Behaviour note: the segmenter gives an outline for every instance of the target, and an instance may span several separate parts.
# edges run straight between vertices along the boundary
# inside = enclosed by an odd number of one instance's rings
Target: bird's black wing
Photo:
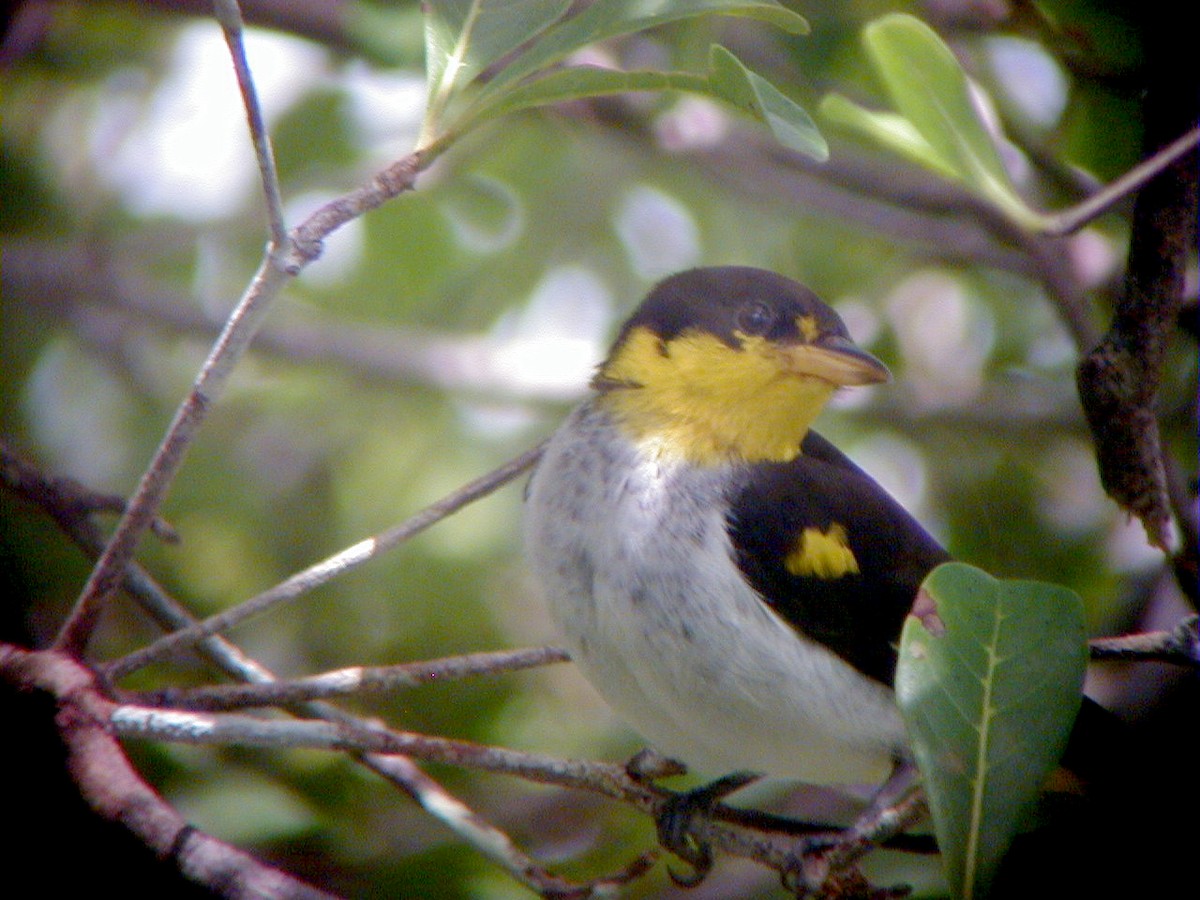
[[[783,619],[809,638],[820,642],[866,675],[890,686],[894,677],[898,636],[921,582],[931,569],[951,557],[887,492],[826,440],[811,432],[804,441],[802,454],[792,462],[751,466],[732,497],[727,525],[738,565],[750,583]]]

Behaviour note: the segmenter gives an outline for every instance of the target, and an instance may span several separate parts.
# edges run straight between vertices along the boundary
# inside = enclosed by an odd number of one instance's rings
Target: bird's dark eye
[[[736,315],[736,324],[738,329],[749,335],[765,335],[772,325],[775,317],[773,312],[767,304],[759,301],[751,301],[743,305]]]

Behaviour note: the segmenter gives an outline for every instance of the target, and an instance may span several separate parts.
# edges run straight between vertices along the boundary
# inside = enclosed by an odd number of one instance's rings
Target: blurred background
[[[962,558],[999,575],[1065,583],[1085,597],[1096,633],[1171,626],[1187,609],[1160,554],[1102,492],[1073,380],[1081,331],[1106,329],[1128,251],[1128,204],[1067,239],[1028,241],[1002,231],[968,195],[821,123],[833,151],[819,166],[773,145],[766,131],[707,100],[683,95],[639,95],[512,116],[472,134],[421,176],[416,190],[345,226],[278,302],[225,399],[212,413],[162,511],[182,543],[144,539],[138,559],[198,616],[210,615],[405,517],[547,436],[579,397],[620,321],[659,277],[694,265],[763,265],[805,282],[842,314],[855,338],[892,367],[893,383],[844,394],[818,425]],[[266,238],[260,190],[226,44],[201,2],[26,2],[11,7],[2,49],[0,438],[45,471],[115,494],[129,495],[223,321],[256,267]],[[1006,161],[1025,195],[1044,210],[1065,207],[1140,159],[1150,52],[1159,39],[1136,5],[1096,0],[1049,2],[814,3],[786,3],[811,20],[812,35],[798,39],[749,21],[707,18],[595,48],[596,57],[626,67],[697,68],[717,40],[811,111],[829,90],[875,105],[882,97],[858,39],[864,23],[896,8],[922,16],[954,47],[1006,137]],[[140,768],[193,823],[333,890],[355,896],[521,897],[527,893],[392,790],[339,755],[133,746]],[[554,641],[518,546],[522,479],[376,561],[229,635],[279,676]],[[290,225],[412,149],[425,101],[418,3],[247,3],[248,55],[272,132]],[[408,729],[563,755],[622,760],[640,746],[567,665],[422,689],[348,705]],[[467,771],[430,767],[433,774],[547,865],[570,877],[592,877],[622,866],[654,840],[651,824],[612,803]],[[0,491],[0,567],[12,586],[1,637],[44,646],[77,595],[91,566],[42,513]],[[1195,479],[1195,337],[1180,331],[1169,358],[1159,409],[1167,450]],[[1126,714],[1149,719],[1195,687],[1164,667],[1104,668],[1093,687]],[[124,601],[107,613],[92,655],[110,659],[157,636],[154,627]],[[731,862],[692,898],[777,891],[770,873]],[[198,661],[141,672],[128,688],[210,679]],[[667,894],[663,866],[630,893]],[[887,878],[923,877],[882,856]]]

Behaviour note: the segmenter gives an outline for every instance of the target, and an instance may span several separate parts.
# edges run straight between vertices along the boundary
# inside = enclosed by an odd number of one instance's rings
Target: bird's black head
[[[646,327],[667,343],[687,331],[702,332],[715,336],[730,347],[739,347],[741,337],[756,336],[782,343],[806,343],[826,335],[849,340],[847,330],[838,315],[805,286],[770,271],[748,267],[727,266],[694,269],[671,276],[657,285],[625,324],[616,344],[633,328]]]
[[[838,387],[882,382],[889,376],[883,364],[854,344],[839,316],[804,286],[769,271],[745,267],[693,269],[668,278],[656,286],[623,327],[592,385],[607,396],[604,402],[634,441],[646,441],[660,452],[707,464],[733,458],[749,460],[785,460],[795,457],[809,425]]]

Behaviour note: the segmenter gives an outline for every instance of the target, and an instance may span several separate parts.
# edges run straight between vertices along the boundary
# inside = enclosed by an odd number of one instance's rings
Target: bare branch
[[[65,532],[72,534],[87,526],[96,543],[100,545],[99,535],[90,519],[92,514],[102,512],[122,514],[127,506],[125,499],[118,495],[93,491],[71,477],[48,477],[12,449],[0,437],[0,484],[17,495],[47,511]],[[156,517],[151,526],[153,533],[166,543],[179,543],[180,537],[168,522]]]
[[[103,698],[90,671],[63,654],[55,652],[30,653],[8,645],[0,645],[0,679],[20,689],[46,691],[55,697],[59,707],[57,719],[61,736],[67,748],[69,769],[84,799],[97,814],[109,821],[122,824],[164,860],[172,860],[183,876],[228,898],[274,897],[283,900],[316,900],[332,897],[232,846],[195,829],[135,772],[110,729],[112,703]]]
[[[226,323],[186,398],[181,404],[103,554],[97,562],[75,607],[56,641],[56,646],[77,654],[81,653],[94,627],[97,615],[120,584],[121,571],[133,555],[139,538],[152,521],[212,404],[222,397],[231,372],[244,355],[262,323],[271,304],[286,283],[306,265],[320,255],[322,238],[345,222],[412,187],[419,160],[409,156],[380,173],[367,186],[325,206],[294,230],[285,267],[277,268],[270,252]]]
[[[111,539],[91,573],[72,612],[55,641],[57,647],[79,656],[85,648],[100,612],[118,588],[126,564],[132,559],[141,535],[149,527],[211,406],[222,398],[229,376],[252,342],[271,305],[286,284],[321,253],[323,237],[347,221],[412,188],[422,164],[420,155],[411,155],[385,168],[368,185],[324,206],[303,223],[284,242],[279,240],[283,221],[279,208],[273,160],[262,166],[271,153],[252,88],[253,83],[242,52],[239,58],[240,39],[229,35],[240,33],[240,15],[233,0],[217,0],[217,10],[231,46],[265,182],[273,236],[258,270],[225,325],[187,396],[182,401]]]
[[[276,605],[293,600],[309,591],[403,543],[461,508],[490,493],[517,477],[533,465],[541,455],[543,445],[539,445],[441,499],[393,528],[363,540],[340,552],[293,575],[277,585],[227,611],[173,633],[134,653],[107,665],[104,670],[107,677],[114,681],[150,663],[169,656],[208,636],[222,632]]]
[[[229,50],[247,118],[250,134],[254,148],[266,205],[271,247],[277,252],[286,246],[288,236],[275,160],[253,77],[247,60],[243,38],[244,28],[238,0],[213,0],[213,11],[222,28]]]
[[[606,885],[623,883],[643,872],[649,861],[640,857],[619,874],[582,885],[569,883],[549,872],[520,850],[508,836],[477,815],[404,756],[367,754],[359,757],[360,762],[411,797],[429,813],[506,870],[516,880],[548,896],[589,896],[595,892],[603,893]],[[61,497],[60,480],[47,478],[2,446],[1,484],[45,510],[73,540],[95,559],[103,549],[103,543],[89,517],[75,515],[70,499]],[[124,587],[165,629],[192,625],[196,620],[135,564],[126,566]],[[195,648],[230,676],[251,684],[271,685],[274,675],[219,636],[210,636]],[[360,720],[332,706],[319,703],[299,703],[293,711],[299,715],[323,718],[365,728]],[[522,652],[494,655],[491,661],[480,659],[478,668],[497,671],[522,660]],[[525,659],[538,658],[550,662],[561,653],[550,648],[525,652]],[[448,659],[443,667],[447,672],[455,670],[458,661]],[[471,668],[470,660],[458,668]]]
[[[128,695],[126,700],[139,704],[197,711],[218,711],[249,707],[286,706],[314,700],[391,691],[480,675],[492,675],[570,660],[566,651],[552,646],[520,650],[473,653],[413,663],[374,667],[351,667],[307,677],[267,683],[186,688],[173,688]]]
[[[1200,669],[1200,630],[1197,616],[1190,616],[1181,622],[1172,630],[1094,639],[1089,644],[1091,660],[1148,661],[1165,662]]]
[[[669,793],[630,776],[624,766],[569,759],[478,744],[472,742],[345,722],[274,720],[232,713],[216,714],[186,712],[123,704],[113,706],[109,720],[116,734],[128,738],[142,738],[197,745],[228,745],[326,750],[389,755],[394,754],[517,777],[538,783],[589,791],[631,804],[644,813],[659,815]],[[741,835],[733,836],[727,827],[714,824],[712,835],[717,842],[728,843],[735,853],[746,850]],[[713,816],[718,821],[726,812],[719,804]]]
[[[1077,385],[1096,448],[1101,481],[1107,493],[1125,509],[1140,519],[1151,543],[1165,551],[1174,550],[1170,528],[1172,514],[1160,440],[1156,400],[1168,344],[1182,302],[1187,261],[1195,248],[1197,200],[1196,167],[1178,164],[1143,188],[1136,201],[1126,283],[1109,331],[1077,366]]]
[[[1128,171],[1081,203],[1051,218],[1051,226],[1046,233],[1057,235],[1070,234],[1111,209],[1200,145],[1200,126],[1196,126]]]
[[[298,273],[302,267],[319,257],[323,249],[322,240],[343,224],[381,205],[385,202],[414,187],[416,176],[428,163],[419,153],[413,153],[393,163],[378,173],[369,183],[322,206],[291,233],[291,250],[286,266],[289,272]]]
[[[284,267],[277,262],[288,241],[274,159],[244,49],[240,11],[235,0],[214,0],[214,10],[226,37],[247,116],[268,209],[270,239],[262,265],[230,317],[202,367],[190,392],[184,399],[109,542],[93,570],[74,609],[54,642],[57,647],[78,655],[84,651],[101,610],[119,586],[125,566],[132,558],[142,533],[149,527],[212,404],[222,396],[230,374],[246,351],[273,301],[289,277]]]
[[[288,276],[265,260],[236,308],[204,363],[194,385],[179,407],[150,464],[143,475],[112,537],[93,569],[77,603],[55,642],[56,647],[76,655],[81,654],[93,630],[100,611],[119,587],[125,566],[132,558],[140,537],[153,521],[165,496],[213,402],[221,397],[234,367],[244,354],[270,305]]]
[[[75,497],[73,479],[47,477],[0,441],[0,484],[46,512],[64,533],[93,561],[104,551],[104,541],[99,530],[88,514],[81,515]],[[122,587],[159,626],[167,630],[184,627],[196,620],[139,565],[131,563],[126,566]],[[197,649],[225,673],[242,681],[260,681],[270,676],[264,669],[223,638],[216,636],[204,639]]]
[[[574,898],[611,897],[613,890],[643,875],[657,857],[656,850],[642,854],[617,873],[582,883],[573,883],[544,868],[518,847],[509,836],[489,823],[447,791],[405,756],[370,754],[360,757],[362,763],[402,789],[428,813],[509,873],[511,877],[545,897],[558,898]]]

